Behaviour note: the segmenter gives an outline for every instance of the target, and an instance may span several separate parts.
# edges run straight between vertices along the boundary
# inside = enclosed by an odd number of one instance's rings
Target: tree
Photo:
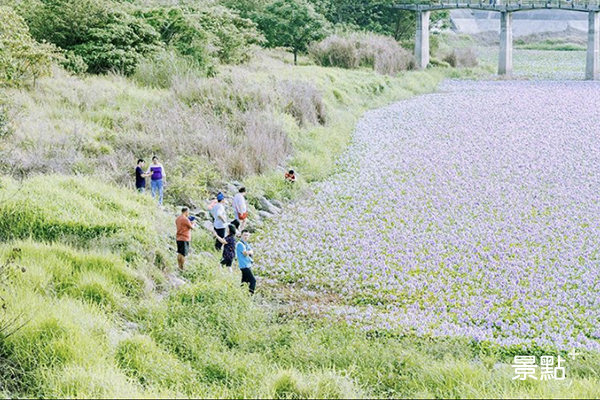
[[[31,80],[35,83],[36,79],[43,76],[50,75],[52,62],[56,55],[56,49],[50,45],[36,42],[32,37],[24,20],[11,9],[7,7],[0,7],[0,84],[4,84],[16,86],[20,86]]]
[[[105,25],[90,29],[87,34],[83,43],[70,47],[74,54],[81,57],[88,66],[89,73],[105,73],[111,71],[116,71],[128,75],[132,74],[141,60],[145,57],[155,52],[159,47],[159,36],[153,28],[143,20],[132,16],[122,11],[116,11],[111,13],[109,21]]]
[[[348,26],[358,30],[363,30],[385,35],[393,36],[398,40],[411,40],[415,37],[416,13],[411,11],[401,11],[392,7],[398,0],[308,0],[314,5],[315,9],[326,17],[328,21],[336,25]],[[448,19],[450,14],[446,11],[432,13],[432,23],[442,20]],[[425,0],[419,2],[422,4]]]
[[[242,17],[236,12],[222,6],[215,5],[208,7],[180,6],[168,7],[161,7],[137,12],[137,15],[142,16],[160,35],[162,41],[167,47],[175,50],[180,54],[195,61],[200,67],[211,67],[214,58],[223,63],[234,64],[247,61],[249,54],[248,48],[252,44],[262,43],[264,39],[258,32],[255,24],[250,20]]]
[[[326,34],[327,21],[323,16],[315,11],[312,5],[303,0],[277,0],[272,3],[267,5],[257,18],[259,27],[263,32],[270,47],[286,47],[291,48],[294,54],[294,63],[297,64],[297,58],[298,52],[306,50],[308,43],[322,39]]]
[[[159,36],[152,27],[142,19],[131,15],[125,11],[123,4],[108,0],[23,0],[18,9],[30,27],[33,37],[39,40],[46,40],[65,50],[73,57],[72,61],[83,61],[92,73],[102,73],[115,70],[127,74],[132,73],[140,59],[157,49],[160,43]],[[77,69],[84,69],[82,65]]]

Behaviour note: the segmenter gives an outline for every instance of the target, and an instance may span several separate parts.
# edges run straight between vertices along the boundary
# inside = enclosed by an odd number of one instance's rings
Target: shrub
[[[320,42],[311,44],[308,52],[319,65],[352,69],[360,67],[369,67],[381,74],[393,75],[401,71],[405,71],[414,68],[414,59],[411,53],[399,45],[393,38],[369,33],[352,33],[343,35],[332,35]]]
[[[52,61],[56,56],[56,51],[54,47],[47,44],[41,44],[36,42],[31,36],[28,28],[24,20],[11,9],[7,7],[0,7],[0,84],[6,84],[16,86],[20,86],[30,81],[35,82],[36,79],[43,76],[50,75]],[[2,129],[2,122],[0,119],[0,129]]]
[[[309,48],[309,53],[316,62],[322,66],[329,67],[337,67],[349,69],[354,69],[358,68],[360,64],[359,53],[356,44],[352,41],[338,35],[332,35],[320,42],[312,44]]]
[[[443,57],[443,62],[449,63],[448,64],[452,67],[457,67],[458,63],[458,59],[456,50],[454,50],[452,51]]]
[[[443,61],[449,64],[453,67],[472,68],[477,66],[478,64],[477,56],[475,50],[471,47],[466,47],[464,48],[454,49],[447,54],[443,57]]]

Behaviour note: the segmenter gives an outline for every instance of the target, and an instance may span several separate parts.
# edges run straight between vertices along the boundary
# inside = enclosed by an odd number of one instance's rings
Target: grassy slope
[[[142,196],[85,179],[50,176],[29,180],[20,187],[4,180],[0,213],[2,220],[10,219],[16,237],[0,246],[0,260],[10,271],[9,285],[1,291],[9,310],[2,317],[28,323],[11,337],[0,342],[0,357],[7,359],[11,373],[1,381],[6,396],[22,395],[36,397],[142,397],[151,396],[280,397],[311,396],[332,398],[361,396],[472,397],[562,397],[566,396],[597,397],[600,393],[596,373],[600,360],[591,355],[568,370],[575,379],[564,382],[514,382],[508,364],[495,365],[502,357],[465,339],[438,340],[368,336],[351,328],[281,315],[258,297],[253,301],[238,286],[238,275],[230,276],[205,255],[193,255],[185,277],[191,283],[167,296],[170,265],[164,267],[162,254],[169,254],[170,220]],[[56,242],[55,233],[78,233]],[[48,204],[48,198],[55,204],[40,210],[40,203]],[[28,218],[15,217],[15,208]]]
[[[436,340],[405,338],[371,337],[346,327],[282,315],[260,296],[252,301],[238,286],[239,277],[226,274],[209,255],[198,251],[191,257],[189,269],[183,276],[190,284],[174,291],[169,283],[174,268],[172,218],[158,211],[149,198],[106,184],[95,178],[75,178],[53,175],[27,179],[21,184],[5,178],[0,185],[0,263],[9,270],[8,284],[0,287],[0,296],[6,300],[7,310],[1,319],[27,325],[7,339],[0,339],[0,362],[7,366],[0,371],[0,396],[84,397],[208,396],[213,397],[354,397],[358,396],[475,397],[531,397],[600,396],[596,372],[590,366],[600,366],[600,360],[589,354],[586,362],[568,372],[577,378],[566,383],[512,382],[511,369],[505,364],[494,366],[502,357],[465,340]],[[286,116],[296,151],[290,162],[307,181],[319,179],[331,170],[335,157],[347,145],[355,122],[364,109],[434,89],[444,72],[410,73],[398,78],[381,77],[365,71],[346,71],[306,66],[295,68],[276,63],[266,72],[248,69],[251,79],[268,80],[270,76],[310,79],[322,89],[331,117],[328,127],[299,128]],[[94,121],[111,120],[153,103],[164,91],[142,89],[120,78],[71,79],[78,96],[85,96],[90,86],[102,87],[103,99],[89,99],[93,107],[77,109],[80,100],[66,101],[61,80],[47,80],[39,91],[20,94],[19,104],[26,105],[25,112],[53,114],[57,124],[66,119],[96,126]],[[277,197],[294,196],[281,187],[279,172],[248,178],[248,186]],[[194,237],[196,251],[210,248],[207,235],[197,231]],[[92,141],[102,146],[102,136]]]

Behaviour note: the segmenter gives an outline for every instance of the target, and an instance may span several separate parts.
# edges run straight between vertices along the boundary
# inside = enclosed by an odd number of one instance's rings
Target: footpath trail
[[[587,82],[482,82],[452,81],[444,83],[439,92],[405,101],[367,113],[357,126],[353,143],[339,162],[339,172],[314,187],[315,195],[289,206],[257,244],[263,254],[257,267],[259,276],[280,282],[293,297],[306,299],[293,306],[299,311],[322,313],[323,317],[342,318],[365,329],[387,330],[424,335],[456,335],[491,341],[501,345],[532,344],[568,349],[574,346],[600,351],[600,110],[600,84]]]

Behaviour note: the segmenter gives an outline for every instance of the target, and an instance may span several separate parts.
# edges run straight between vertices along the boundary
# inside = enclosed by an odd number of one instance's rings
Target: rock
[[[273,205],[269,200],[264,197],[260,197],[259,200],[259,208],[261,211],[265,211],[271,214],[278,214],[280,211],[280,209]],[[260,215],[260,210],[259,213]]]
[[[232,181],[231,184],[232,184],[238,188],[238,189],[244,185],[241,182],[237,181]]]
[[[190,210],[193,209],[197,209],[199,208],[196,203],[195,203],[193,199],[189,198],[188,198],[184,205],[187,206]]]
[[[274,214],[267,211],[261,210],[257,213],[263,218],[268,219],[274,217]]]
[[[212,221],[204,221],[203,225],[202,226],[206,229],[210,231],[213,231],[214,229],[214,225]]]
[[[139,324],[130,321],[126,321],[128,322],[125,322],[125,327],[124,325],[125,330],[134,331],[138,331],[139,329]]]
[[[282,202],[278,201],[279,200],[272,199],[271,202],[273,205],[280,209],[284,206]]]
[[[201,210],[196,210],[189,212],[198,219],[202,220],[206,220],[210,219],[210,215],[207,211]]]
[[[231,183],[227,183],[226,186],[226,188],[227,192],[233,195],[235,195],[239,190],[240,189]]]
[[[186,281],[172,274],[168,274],[167,277],[170,286],[171,286],[176,289],[186,284]]]

